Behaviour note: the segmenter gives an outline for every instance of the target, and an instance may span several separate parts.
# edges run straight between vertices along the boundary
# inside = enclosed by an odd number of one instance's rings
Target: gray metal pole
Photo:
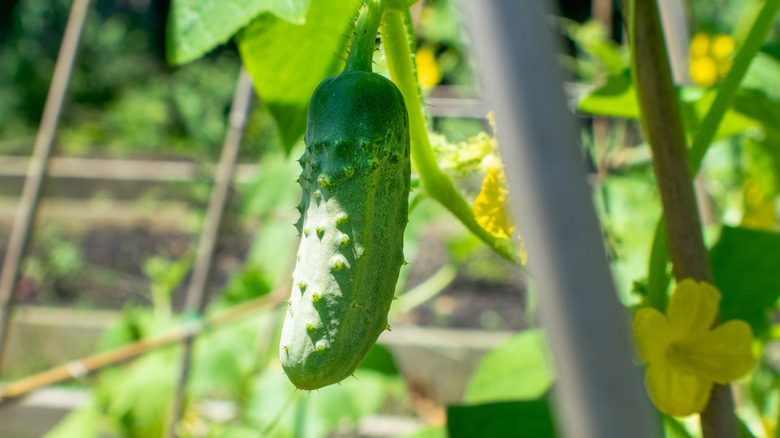
[[[684,85],[690,83],[688,72],[690,53],[688,49],[691,39],[688,33],[688,20],[685,14],[685,7],[681,0],[658,0],[658,11],[661,16],[661,23],[664,29],[664,38],[669,56],[669,63],[672,69],[672,77],[675,85]]]
[[[658,6],[668,53],[673,80],[676,85],[684,85],[690,83],[688,72],[690,55],[689,48],[690,36],[688,30],[687,18],[685,12],[685,8],[681,0],[658,0]]]
[[[463,2],[486,98],[495,110],[499,142],[512,198],[513,212],[522,232],[529,256],[529,269],[538,285],[540,317],[549,337],[558,378],[555,390],[556,418],[563,436],[581,438],[648,438],[660,436],[658,422],[654,419],[637,367],[633,362],[628,316],[618,301],[606,257],[604,243],[588,186],[575,122],[567,109],[556,55],[559,51],[549,24],[549,2],[540,0],[482,0]]]
[[[0,276],[0,368],[2,366],[7,344],[14,301],[14,290],[19,272],[19,267],[25,253],[30,233],[35,219],[42,182],[44,178],[51,149],[74,62],[77,53],[82,30],[91,0],[74,0],[70,12],[44,108],[32,155],[6,252]]]

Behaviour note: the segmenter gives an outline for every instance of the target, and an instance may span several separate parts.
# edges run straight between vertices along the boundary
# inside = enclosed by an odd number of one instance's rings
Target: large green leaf
[[[478,403],[525,399],[536,399],[545,393],[549,388],[554,378],[551,360],[544,334],[541,330],[528,330],[513,337],[490,352],[483,360],[472,376],[465,393],[464,400],[469,403]]]
[[[724,227],[720,239],[711,252],[711,258],[715,284],[723,295],[720,311],[722,320],[741,319],[747,321],[752,327],[755,333],[760,334],[768,328],[768,315],[780,295],[780,278],[777,274],[780,270],[780,234],[743,228]]]
[[[547,400],[541,399],[533,401],[519,401],[466,406],[449,406],[447,410],[447,426],[450,438],[470,438],[474,437],[509,438],[554,438],[556,435]]]
[[[351,33],[350,21],[357,12],[352,2],[341,0],[313,0],[308,12],[306,23],[302,25],[293,24],[269,14],[260,15],[236,36],[243,63],[252,77],[257,94],[276,120],[284,144],[288,152],[305,131],[308,103],[314,90],[322,80],[339,72],[343,67],[343,62],[337,57],[345,54],[346,35]]]
[[[236,33],[260,13],[267,12],[275,15],[284,20],[299,24],[303,23],[310,0],[173,0],[166,31],[167,56],[169,63],[176,65],[183,64],[199,58],[217,46],[226,42]]]

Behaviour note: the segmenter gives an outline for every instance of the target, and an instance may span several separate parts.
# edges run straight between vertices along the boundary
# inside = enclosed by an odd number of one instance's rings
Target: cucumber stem
[[[377,33],[382,17],[383,10],[382,3],[378,0],[367,0],[360,12],[346,62],[344,72],[359,71],[372,72],[373,54],[376,49],[376,39]]]
[[[390,77],[402,93],[409,114],[412,160],[416,167],[423,185],[428,194],[451,212],[462,224],[500,256],[523,269],[518,247],[509,239],[499,238],[489,233],[476,221],[472,208],[457,190],[450,179],[439,167],[430,144],[412,57],[409,39],[402,12],[388,9],[385,13],[381,27],[383,44]]]

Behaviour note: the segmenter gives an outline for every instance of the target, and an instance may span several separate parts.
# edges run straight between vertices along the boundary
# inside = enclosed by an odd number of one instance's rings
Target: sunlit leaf
[[[176,65],[183,64],[199,58],[219,45],[224,43],[260,13],[266,12],[293,23],[303,23],[310,0],[173,0],[166,30],[167,56],[169,63]]]
[[[766,331],[768,324],[768,315],[780,295],[780,278],[777,274],[780,270],[780,233],[762,231],[740,228],[724,227],[720,239],[711,252],[711,258],[715,285],[723,295],[720,311],[722,320],[743,319],[750,324],[757,336]]]
[[[554,379],[551,360],[543,332],[539,330],[528,330],[515,336],[492,351],[485,357],[472,376],[464,396],[464,401],[471,403],[478,403],[513,400],[525,400],[538,398],[548,390]]]
[[[345,54],[346,37],[352,32],[350,21],[357,11],[352,2],[340,0],[314,0],[309,8],[306,23],[301,25],[291,23],[269,14],[261,14],[237,35],[237,42],[243,63],[252,77],[255,88],[261,100],[276,120],[284,145],[288,152],[304,133],[309,101],[316,87],[322,80],[339,72],[345,64],[337,57]]]
[[[640,113],[639,106],[633,86],[629,77],[625,74],[609,75],[606,83],[592,92],[588,94],[579,102],[578,107],[580,111],[591,114],[612,116],[617,117],[638,118]]]

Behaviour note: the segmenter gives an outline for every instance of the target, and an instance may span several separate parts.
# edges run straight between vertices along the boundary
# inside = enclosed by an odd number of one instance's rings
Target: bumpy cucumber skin
[[[297,264],[293,276],[293,287],[281,336],[280,349],[281,364],[289,378],[298,388],[310,390],[338,382],[351,375],[387,326],[387,318],[403,258],[403,234],[408,218],[408,198],[410,190],[410,146],[407,111],[401,93],[391,81],[376,73],[351,71],[326,79],[316,90],[311,100],[305,137],[306,151],[301,158],[302,173],[299,182],[302,188],[301,216],[296,225],[301,235]]]

